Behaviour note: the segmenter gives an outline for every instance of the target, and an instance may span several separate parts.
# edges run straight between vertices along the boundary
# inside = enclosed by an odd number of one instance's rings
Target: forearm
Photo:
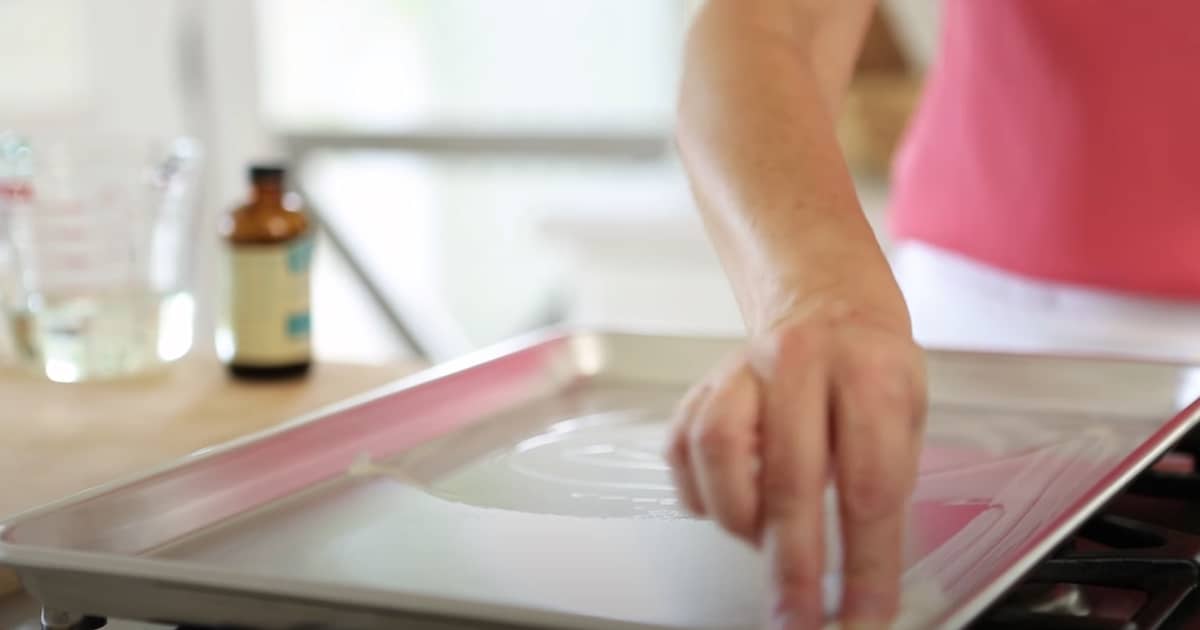
[[[867,15],[806,23],[810,15],[783,0],[738,4],[733,1],[715,0],[699,15],[689,38],[680,105],[679,144],[707,228],[726,268],[751,333],[761,332],[827,298],[839,300],[871,317],[902,327],[909,326],[904,305],[870,227],[862,213],[834,131],[833,117],[848,79],[854,54],[844,54],[847,38],[859,37]]]

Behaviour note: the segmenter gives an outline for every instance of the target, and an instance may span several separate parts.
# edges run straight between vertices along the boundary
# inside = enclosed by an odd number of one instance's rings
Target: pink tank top
[[[916,240],[965,255],[992,266],[1037,279],[1200,301],[1200,0],[946,0],[940,56],[928,73],[926,93],[895,164],[891,229],[898,240]]]

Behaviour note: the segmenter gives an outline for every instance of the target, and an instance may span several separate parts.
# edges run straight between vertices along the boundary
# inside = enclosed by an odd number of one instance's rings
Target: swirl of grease
[[[688,518],[676,496],[667,465],[660,455],[665,441],[666,426],[659,415],[640,410],[623,410],[561,421],[542,433],[526,439],[511,447],[484,458],[430,485],[428,492],[446,499],[487,507],[582,517],[622,517],[665,519]]]

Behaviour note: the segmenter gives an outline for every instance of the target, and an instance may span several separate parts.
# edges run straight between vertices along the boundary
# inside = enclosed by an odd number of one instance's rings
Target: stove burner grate
[[[1158,468],[1144,472],[1101,512],[1087,522],[1068,542],[1034,568],[1018,586],[971,626],[973,630],[1160,630],[1200,628],[1200,475],[1195,469],[1200,457],[1200,430],[1182,439]]]

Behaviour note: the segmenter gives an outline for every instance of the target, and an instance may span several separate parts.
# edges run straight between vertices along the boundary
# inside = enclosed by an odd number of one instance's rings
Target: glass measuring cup
[[[19,361],[55,381],[68,382],[117,377],[139,373],[182,357],[191,349],[195,306],[190,289],[196,226],[189,199],[198,167],[198,148],[188,138],[156,142],[120,137],[31,138],[8,134],[0,136],[0,236],[7,247],[7,277],[0,285],[0,299],[10,344]]]

